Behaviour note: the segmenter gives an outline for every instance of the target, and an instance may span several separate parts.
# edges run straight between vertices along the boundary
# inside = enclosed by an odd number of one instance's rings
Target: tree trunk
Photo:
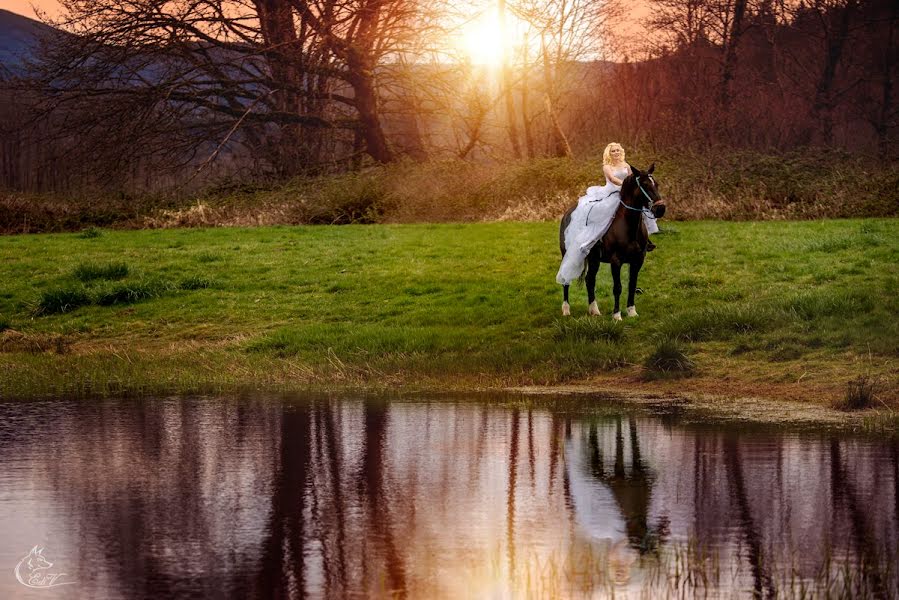
[[[351,57],[347,64],[350,70],[349,81],[353,89],[355,105],[358,115],[360,132],[365,142],[366,152],[376,161],[382,163],[392,162],[395,157],[389,147],[381,125],[378,107],[377,95],[371,70],[360,67],[358,57]]]
[[[422,125],[426,123],[422,117],[424,113],[419,97],[413,90],[416,83],[414,67],[410,67],[405,55],[401,55],[400,62],[402,66],[404,83],[397,99],[402,104],[404,124],[402,131],[403,152],[417,161],[423,162],[429,160],[429,154],[425,142],[425,136],[422,131]]]
[[[528,115],[529,97],[529,70],[527,57],[528,47],[527,35],[525,38],[522,51],[522,69],[523,83],[521,87],[521,113],[528,159],[534,159],[536,154],[531,122]]]
[[[816,89],[814,102],[811,113],[811,121],[818,124],[818,129],[825,144],[830,145],[833,141],[833,98],[832,93],[837,71],[848,36],[851,14],[856,5],[855,0],[851,0],[839,10],[836,30],[826,36],[825,62]],[[829,15],[824,14],[825,19]]]
[[[288,114],[301,114],[302,102],[300,92],[302,81],[298,60],[301,55],[291,7],[288,0],[256,0],[255,4],[265,45],[264,54],[274,80],[283,88],[273,93],[273,101],[278,111]],[[275,153],[275,166],[281,177],[293,175],[303,169],[309,161],[303,149],[303,128],[297,124],[285,124],[281,126],[281,133]]]
[[[550,127],[553,143],[554,155],[558,157],[566,157],[571,158],[573,155],[570,145],[560,125],[552,100],[552,96],[554,88],[554,80],[550,62],[545,43],[545,39],[541,35],[541,52],[543,60],[543,69],[545,93],[545,105],[550,121]]]
[[[347,58],[348,80],[354,92],[355,107],[358,113],[359,123],[366,146],[366,152],[376,161],[382,163],[392,162],[395,156],[389,147],[381,125],[377,93],[374,74],[376,66],[372,60],[373,50],[375,44],[382,0],[369,0],[360,11],[361,16],[355,37],[344,47]]]
[[[468,141],[464,147],[460,148],[457,156],[461,159],[465,159],[480,141],[484,121],[488,110],[481,103],[474,103],[471,111],[472,119],[468,128]]]
[[[502,68],[503,92],[508,131],[509,136],[514,158],[520,159],[522,155],[518,135],[512,90],[512,72],[508,53],[504,43],[503,47]],[[506,18],[505,0],[499,0],[498,7],[500,26],[500,33],[505,43],[506,33]]]
[[[884,51],[881,97],[881,105],[875,125],[879,152],[882,158],[891,159],[896,152],[890,139],[889,130],[893,105],[893,85],[892,74],[895,67],[895,25],[899,8],[894,2],[890,10],[890,17],[887,35],[887,42]]]
[[[747,0],[736,0],[734,7],[734,15],[729,34],[725,44],[725,50],[719,94],[719,106],[722,111],[720,117],[723,121],[727,122],[732,101],[731,83],[734,77],[737,63],[737,47],[742,34],[743,22],[746,8]]]

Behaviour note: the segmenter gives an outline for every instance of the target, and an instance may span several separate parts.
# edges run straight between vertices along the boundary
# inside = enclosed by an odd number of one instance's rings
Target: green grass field
[[[600,270],[598,294],[603,317],[586,317],[586,290],[572,286],[572,318],[561,318],[561,288],[553,282],[559,259],[556,223],[313,226],[239,229],[93,230],[86,233],[0,237],[0,395],[8,397],[212,391],[238,388],[337,385],[473,388],[606,381],[667,390],[688,388],[731,393],[788,395],[829,403],[844,395],[849,381],[863,376],[877,387],[878,399],[894,405],[899,371],[899,225],[887,219],[807,222],[667,222],[642,272],[637,306],[640,316],[617,325],[611,321],[611,279],[607,265]]]

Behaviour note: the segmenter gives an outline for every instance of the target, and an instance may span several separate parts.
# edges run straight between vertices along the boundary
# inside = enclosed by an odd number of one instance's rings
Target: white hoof
[[[597,316],[601,315],[600,309],[599,309],[596,301],[595,300],[589,305],[588,310],[588,314],[592,316]]]
[[[613,321],[622,321],[622,317],[620,312],[617,312],[613,314]]]
[[[638,316],[635,306],[630,306],[628,307],[627,308],[627,316],[630,317],[634,317]]]
[[[568,302],[563,302],[562,307],[562,315],[565,316],[570,316],[570,306]]]

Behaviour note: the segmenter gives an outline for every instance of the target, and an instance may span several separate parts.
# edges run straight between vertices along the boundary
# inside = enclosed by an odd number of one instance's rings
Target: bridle
[[[632,207],[624,203],[621,197],[620,191],[618,191],[619,195],[619,203],[625,208],[629,210],[643,213],[646,216],[651,219],[655,220],[658,218],[653,215],[652,210],[656,205],[664,205],[664,201],[660,200],[657,202],[653,201],[652,199],[642,186],[638,176],[634,176],[634,179],[640,191],[651,204],[648,208],[644,206],[637,208]],[[647,175],[650,179],[654,182],[651,175]]]
[[[664,205],[664,201],[660,200],[656,203],[643,188],[639,181],[639,177],[634,176],[635,181],[642,194],[646,197],[650,204],[649,208],[643,207],[639,208],[635,208],[625,204],[621,198],[620,190],[616,190],[610,193],[607,197],[613,194],[619,194],[619,203],[625,208],[632,211],[641,212],[649,218],[653,220],[658,220],[652,213],[652,209],[657,205]],[[585,220],[585,227],[589,222],[590,213],[595,206],[591,206],[587,213]],[[590,203],[593,204],[601,201],[606,198],[590,200]],[[654,182],[651,175],[647,175],[650,179]]]

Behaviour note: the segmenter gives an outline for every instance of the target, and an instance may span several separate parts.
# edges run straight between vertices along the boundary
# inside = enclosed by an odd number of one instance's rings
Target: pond
[[[896,440],[774,427],[698,422],[677,415],[635,412],[603,399],[497,397],[369,398],[346,396],[249,396],[237,398],[168,398],[135,400],[0,402],[0,598],[136,598],[405,597],[416,598],[621,597],[796,597],[827,592],[835,596],[899,597],[899,444]]]

